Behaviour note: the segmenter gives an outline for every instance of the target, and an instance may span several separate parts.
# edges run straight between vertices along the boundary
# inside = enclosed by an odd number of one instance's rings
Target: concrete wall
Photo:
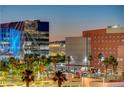
[[[105,82],[104,79],[96,79],[90,78],[82,77],[81,84],[82,87],[123,87],[124,86],[124,82],[123,81],[121,82]]]
[[[66,56],[72,56],[76,64],[82,64],[84,59],[85,59],[85,54],[86,50],[85,45],[85,39],[82,37],[66,37],[66,46],[65,50],[66,52]]]
[[[106,31],[108,33],[124,33],[124,27],[120,27],[116,28],[107,28]]]

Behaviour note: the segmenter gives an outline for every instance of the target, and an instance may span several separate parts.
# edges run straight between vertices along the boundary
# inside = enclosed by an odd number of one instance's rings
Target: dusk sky
[[[50,41],[60,40],[64,40],[64,37],[77,36],[81,36],[83,30],[96,29],[101,28],[105,28],[110,25],[116,25],[124,26],[124,6],[101,6],[95,5],[89,6],[83,5],[81,6],[77,5],[71,6],[73,5],[64,6],[66,5],[61,6],[47,5],[49,6],[44,5],[36,6],[38,5],[31,6],[27,5],[29,6],[1,6],[0,4],[0,23],[4,23],[13,21],[32,20],[36,20],[38,19],[42,21],[49,21],[50,23]]]

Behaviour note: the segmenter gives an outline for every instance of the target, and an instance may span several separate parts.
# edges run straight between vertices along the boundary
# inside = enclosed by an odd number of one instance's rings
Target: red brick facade
[[[122,40],[124,39],[124,33],[107,33],[106,30],[108,29],[96,29],[98,30],[93,30],[83,31],[83,37],[87,37],[91,39],[91,46],[90,44],[91,50],[91,54],[93,58],[93,61],[91,65],[94,67],[97,67],[102,69],[104,66],[101,62],[98,61],[98,55],[99,53],[103,53],[104,57],[108,57],[112,55],[113,56],[117,58],[118,54],[118,47],[123,45],[124,44]]]

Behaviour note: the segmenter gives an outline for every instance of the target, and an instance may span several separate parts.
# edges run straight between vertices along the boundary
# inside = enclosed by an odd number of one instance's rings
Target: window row
[[[94,50],[116,50],[116,48],[109,48],[105,47],[107,48],[94,48]]]
[[[117,35],[115,36],[110,35],[112,36],[94,36],[94,38],[124,38],[124,36],[120,35],[122,36]]]
[[[98,43],[103,42],[101,43],[106,42],[121,42],[123,40],[94,40],[94,43]]]
[[[114,51],[107,52],[109,51],[105,52],[101,52],[104,54],[116,54],[116,52]],[[99,53],[95,51],[94,54],[99,54]]]

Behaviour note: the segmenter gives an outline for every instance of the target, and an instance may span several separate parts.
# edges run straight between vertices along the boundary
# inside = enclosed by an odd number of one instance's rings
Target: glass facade
[[[48,48],[49,42],[49,22],[42,22],[38,20],[32,21],[28,21],[28,20],[24,22],[24,34],[25,36],[24,47],[23,51],[24,49],[24,54],[27,55],[32,55],[37,56],[48,55],[49,53],[49,46]]]
[[[35,20],[33,21],[25,20],[27,21],[13,22],[2,24],[0,24],[0,56],[6,58],[4,57],[8,57],[12,56],[21,59],[19,58],[23,59],[25,56],[26,55],[40,56],[44,55],[48,55],[49,53],[49,46],[48,48],[49,42],[49,22],[43,22],[39,20]]]
[[[17,29],[5,28],[0,28],[0,55],[11,56],[13,56],[18,58],[20,55],[20,31],[16,30]]]

